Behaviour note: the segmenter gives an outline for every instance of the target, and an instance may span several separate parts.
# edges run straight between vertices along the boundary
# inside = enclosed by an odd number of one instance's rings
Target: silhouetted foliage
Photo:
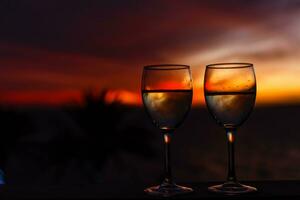
[[[122,125],[122,118],[129,113],[131,108],[123,105],[117,102],[115,102],[108,104],[105,102],[106,90],[104,90],[99,96],[95,96],[90,93],[86,94],[85,106],[78,112],[76,120],[84,131],[87,137],[91,155],[97,157],[102,154],[100,157],[104,158],[108,155],[116,152],[117,151],[128,151],[142,156],[149,157],[153,155],[153,152],[149,142],[150,139],[149,134],[144,128],[138,126],[138,124],[134,124],[135,126]]]
[[[88,169],[84,169],[84,163],[90,162],[97,170],[101,170],[106,161],[113,155],[119,153],[127,152],[141,156],[146,158],[150,158],[154,155],[154,151],[150,144],[151,140],[149,132],[136,124],[132,125],[122,124],[122,120],[130,113],[131,109],[130,107],[122,105],[118,102],[108,103],[105,102],[105,97],[108,90],[103,90],[98,96],[89,92],[85,93],[85,99],[83,107],[68,107],[66,110],[74,121],[80,128],[82,134],[70,137],[65,134],[55,138],[44,148],[49,149],[47,153],[51,162],[51,165],[55,165],[59,166],[56,177],[60,177],[64,171],[66,163],[72,158],[76,158],[80,160],[82,164],[82,170],[87,172],[90,177],[91,181],[96,181],[92,174],[89,174]]]
[[[19,140],[27,135],[28,135],[31,130],[30,122],[29,122],[27,117],[21,112],[17,112],[12,110],[1,108],[0,109],[0,115],[1,129],[0,150],[0,168],[5,168],[5,164],[6,160],[11,153],[15,150]]]
[[[23,109],[6,109],[0,108],[1,131],[0,148],[0,168],[5,170],[7,159],[13,157],[25,165],[15,169],[25,176],[22,179],[34,182],[38,172],[30,169],[32,165],[42,173],[54,169],[52,182],[59,183],[61,178],[67,171],[69,166],[75,159],[82,172],[90,182],[97,182],[97,177],[94,173],[100,172],[105,164],[113,155],[127,153],[139,156],[143,158],[151,158],[154,154],[154,150],[151,145],[151,140],[149,132],[138,124],[124,120],[133,113],[135,108],[123,105],[118,102],[108,103],[104,100],[108,90],[104,90],[97,95],[87,92],[83,94],[85,100],[83,105],[76,105],[58,108],[35,107]],[[7,174],[8,184],[13,178],[14,174]],[[39,177],[40,182],[44,177]]]

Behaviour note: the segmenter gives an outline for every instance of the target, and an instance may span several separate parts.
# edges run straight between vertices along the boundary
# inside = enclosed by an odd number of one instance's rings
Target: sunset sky
[[[257,80],[257,105],[300,103],[300,1],[292,0],[255,0],[225,1],[218,0],[196,1],[145,1],[114,0],[100,1],[63,1],[59,0],[25,1],[3,0],[0,4],[0,104],[60,104],[68,102],[80,102],[83,91],[92,90],[110,89],[107,98],[109,102],[117,98],[125,103],[134,104],[140,104],[140,84],[143,65],[163,63],[171,63],[186,64],[191,66],[194,82],[194,104],[203,103],[203,80],[205,65],[217,62],[250,62],[254,64]]]

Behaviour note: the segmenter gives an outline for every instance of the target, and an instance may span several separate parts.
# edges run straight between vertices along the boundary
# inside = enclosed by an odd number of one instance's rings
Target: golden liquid
[[[159,128],[164,130],[173,129],[177,127],[182,123],[190,109],[192,100],[192,90],[143,90],[142,93],[143,101],[144,105],[154,124]]]
[[[210,112],[217,122],[219,124],[225,127],[236,127],[240,125],[247,119],[253,108],[255,103],[256,93],[254,92],[218,92],[210,93],[205,93],[205,98],[207,106]]]

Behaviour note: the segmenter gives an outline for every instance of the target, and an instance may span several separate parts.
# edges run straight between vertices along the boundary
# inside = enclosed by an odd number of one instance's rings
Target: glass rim
[[[144,70],[177,70],[186,69],[190,69],[190,66],[189,65],[179,64],[156,64],[152,65],[148,65],[144,66]]]
[[[252,63],[238,62],[234,62],[230,63],[231,62],[227,63],[219,63],[209,64],[205,67],[207,68],[218,69],[227,69],[244,68],[253,67],[253,64]]]

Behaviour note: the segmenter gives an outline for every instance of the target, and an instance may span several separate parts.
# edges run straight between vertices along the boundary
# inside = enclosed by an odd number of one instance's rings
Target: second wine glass
[[[235,172],[234,145],[236,134],[236,130],[249,116],[255,104],[256,92],[256,81],[253,64],[249,63],[220,63],[208,65],[206,68],[204,80],[204,86],[205,100],[209,111],[218,124],[224,128],[226,132],[228,147],[228,172],[227,181],[223,184],[209,187],[209,191],[227,194],[238,194],[252,192],[256,191],[257,189],[253,187],[241,184],[237,180]]]
[[[144,106],[154,125],[159,128],[163,136],[165,153],[164,156],[164,181],[159,185],[145,189],[146,193],[159,196],[168,197],[179,194],[188,193],[193,191],[191,188],[180,186],[174,183],[171,170],[171,156],[170,149],[171,135],[173,135],[174,131],[185,119],[190,109],[191,105],[193,92],[192,83],[192,79],[189,66],[183,65],[163,64],[165,65],[153,65],[144,67],[142,81],[142,97]]]

